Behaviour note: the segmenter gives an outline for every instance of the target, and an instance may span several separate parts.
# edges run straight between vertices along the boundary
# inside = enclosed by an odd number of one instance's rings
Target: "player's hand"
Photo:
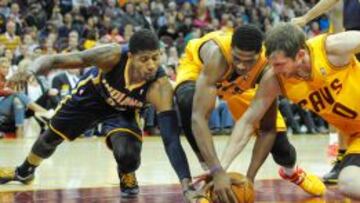
[[[219,172],[214,174],[213,176],[214,198],[213,197],[214,202],[229,203],[237,203],[237,199],[231,188],[232,185],[240,185],[244,182],[240,182],[234,179],[232,179],[227,175],[225,171],[221,171]]]
[[[301,16],[301,17],[292,18],[291,20],[291,24],[292,23],[301,27],[304,27],[307,23],[307,19],[306,21],[305,17]]]
[[[199,184],[203,181],[207,183],[208,182],[210,182],[212,178],[209,171],[207,171],[202,174],[198,175],[194,177],[193,176],[193,180],[194,180],[192,185],[195,186]]]

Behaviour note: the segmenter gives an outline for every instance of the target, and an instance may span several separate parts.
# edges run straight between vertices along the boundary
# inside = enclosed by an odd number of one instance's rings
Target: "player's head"
[[[10,62],[7,58],[3,57],[1,57],[0,60],[0,75],[4,77],[8,74],[10,66]]]
[[[233,65],[237,73],[241,75],[244,74],[250,70],[256,62],[262,49],[263,35],[262,31],[254,25],[244,25],[237,28],[236,29],[232,37],[231,45],[232,47],[232,51]]]
[[[160,54],[159,41],[157,36],[151,31],[147,29],[142,29],[142,30],[135,32],[130,39],[129,44],[129,57],[132,61],[132,67],[136,69],[137,74],[139,74],[139,77],[145,80],[149,80],[154,77],[158,68],[160,64]]]
[[[275,26],[267,35],[265,40],[266,52],[269,62],[272,66],[275,72],[275,73],[284,75],[286,77],[291,77],[295,76],[300,66],[302,66],[304,58],[306,54],[305,47],[306,38],[304,33],[299,27],[289,23],[282,23]]]

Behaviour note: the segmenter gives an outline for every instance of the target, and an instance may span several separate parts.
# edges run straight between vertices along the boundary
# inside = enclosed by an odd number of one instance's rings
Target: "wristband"
[[[220,165],[216,165],[210,168],[210,174],[213,175],[218,172],[223,170],[222,166]]]

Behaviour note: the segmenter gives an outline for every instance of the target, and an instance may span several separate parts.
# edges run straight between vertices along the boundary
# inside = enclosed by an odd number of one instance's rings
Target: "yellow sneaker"
[[[139,192],[139,188],[137,180],[134,172],[130,173],[119,174],[120,180],[121,196],[124,198],[133,198],[137,196]]]
[[[31,174],[26,177],[21,177],[17,172],[16,168],[4,167],[0,167],[0,184],[6,184],[7,182],[14,181],[18,181],[24,184],[30,184],[33,180],[34,178],[34,174]]]
[[[326,191],[326,187],[324,183],[321,181],[319,177],[310,173],[307,173],[300,168],[298,167],[296,168],[296,172],[291,176],[290,177],[286,175],[283,167],[282,166],[279,170],[279,174],[283,179],[288,180],[293,183],[298,185],[306,192],[312,195],[316,196],[320,196],[324,195]]]

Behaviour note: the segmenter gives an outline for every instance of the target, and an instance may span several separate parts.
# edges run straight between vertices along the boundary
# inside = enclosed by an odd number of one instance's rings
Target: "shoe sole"
[[[127,199],[133,199],[138,197],[138,194],[126,194],[122,193],[121,196],[122,198]]]
[[[11,181],[12,180],[0,180],[0,184],[5,184]]]

